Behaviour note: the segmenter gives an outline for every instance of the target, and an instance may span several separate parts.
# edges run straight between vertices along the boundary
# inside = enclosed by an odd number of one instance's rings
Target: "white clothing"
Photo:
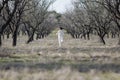
[[[57,34],[58,36],[59,47],[61,47],[61,43],[63,42],[63,38],[64,34],[63,30],[58,30]]]

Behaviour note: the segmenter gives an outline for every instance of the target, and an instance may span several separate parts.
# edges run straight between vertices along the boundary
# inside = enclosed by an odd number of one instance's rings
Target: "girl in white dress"
[[[63,29],[64,28],[60,27],[57,33],[58,37],[59,48],[60,46],[61,48],[61,44],[63,41],[64,34]]]

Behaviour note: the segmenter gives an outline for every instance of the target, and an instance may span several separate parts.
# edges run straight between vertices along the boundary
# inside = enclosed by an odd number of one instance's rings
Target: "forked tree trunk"
[[[105,41],[103,37],[100,38],[100,39],[103,44],[105,45],[106,44]]]
[[[100,40],[100,42],[104,44],[105,46],[106,43],[103,36],[99,36]]]
[[[29,38],[27,42],[27,44],[28,44],[34,40],[35,29],[34,31],[33,29],[33,33],[32,33],[30,37],[29,35]]]
[[[34,34],[32,34],[29,38],[27,42],[27,44],[28,44],[34,40]]]

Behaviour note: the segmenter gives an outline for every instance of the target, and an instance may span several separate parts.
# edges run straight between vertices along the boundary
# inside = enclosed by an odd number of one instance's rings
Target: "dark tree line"
[[[54,29],[50,26],[55,26],[54,23],[51,23],[50,20],[47,20],[49,16],[50,15],[48,10],[51,4],[52,4],[56,1],[54,0],[1,0],[0,3],[0,21],[1,19],[0,26],[0,45],[2,45],[2,36],[7,35],[7,37],[8,39],[10,35],[12,35],[12,39],[13,39],[12,45],[15,46],[17,45],[17,38],[20,32],[22,32],[22,34],[24,34],[28,36],[27,44],[28,43],[33,42],[34,38],[35,33],[37,36],[43,36],[40,38],[43,38],[48,35],[50,34],[50,32]],[[49,26],[47,25],[44,24],[49,24]]]
[[[73,2],[73,8],[74,6],[73,10],[66,11],[66,13],[64,15],[62,24],[64,24],[64,26],[67,32],[74,38],[80,38],[84,37],[82,38],[90,40],[88,39],[90,39],[90,35],[97,35],[99,38],[101,43],[106,44],[105,39],[103,39],[107,36],[108,38],[111,34],[112,38],[118,36],[119,38],[120,26],[120,0],[76,0],[74,1]],[[120,40],[119,41],[120,43]]]
[[[22,31],[22,33],[23,35],[28,36],[28,40],[26,42],[27,44],[33,41],[34,41],[36,34],[36,39],[40,39],[45,37],[49,35],[55,28],[56,25],[59,25],[56,23],[58,23],[63,26],[64,26],[64,28],[67,32],[69,34],[74,38],[82,38],[90,40],[91,39],[91,35],[97,35],[99,38],[100,42],[103,42],[101,43],[106,44],[105,39],[105,37],[109,37],[108,38],[111,36],[112,38],[119,37],[119,39],[118,45],[119,43],[120,45],[120,38],[119,36],[120,32],[120,0],[75,0],[71,3],[73,3],[73,9],[66,11],[66,13],[62,14],[57,14],[57,13],[53,11],[53,12],[48,11],[49,8],[51,4],[52,4],[56,1],[54,0],[0,0],[0,45],[2,45],[2,41],[3,39],[6,34],[8,39],[12,34],[12,45],[15,46],[17,45],[17,38]],[[54,19],[53,17],[54,14]]]

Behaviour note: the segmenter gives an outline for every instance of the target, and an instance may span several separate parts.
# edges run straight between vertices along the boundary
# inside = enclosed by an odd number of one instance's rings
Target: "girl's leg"
[[[61,41],[59,39],[58,43],[59,41],[59,47],[61,47]]]

